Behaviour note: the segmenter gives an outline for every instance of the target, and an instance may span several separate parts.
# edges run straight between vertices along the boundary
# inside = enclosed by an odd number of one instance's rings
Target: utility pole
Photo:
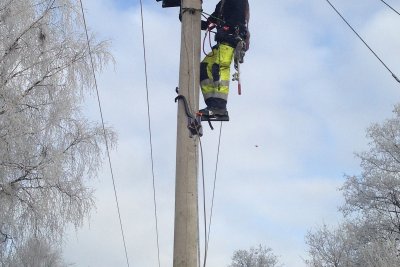
[[[198,163],[199,137],[196,135],[190,138],[189,131],[187,127],[188,121],[183,102],[178,100],[178,103],[176,173],[175,212],[174,249],[173,267],[197,267],[199,262],[198,249],[199,238],[198,215]],[[187,99],[191,112],[198,112],[199,100],[199,75],[201,40],[201,16],[202,0],[182,0],[181,5],[182,24],[181,45],[180,64],[179,87],[179,93]]]

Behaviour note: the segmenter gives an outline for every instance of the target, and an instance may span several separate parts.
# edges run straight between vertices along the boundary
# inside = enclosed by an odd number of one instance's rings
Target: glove
[[[205,21],[202,20],[201,23],[201,30],[209,30],[209,31],[215,28],[216,26],[217,25],[209,20]]]
[[[207,30],[208,28],[208,21],[203,21],[202,19],[201,24],[201,30]]]

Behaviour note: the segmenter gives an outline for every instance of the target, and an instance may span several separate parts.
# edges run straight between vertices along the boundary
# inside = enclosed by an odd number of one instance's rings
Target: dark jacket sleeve
[[[246,3],[249,3],[245,0],[233,0],[229,1],[226,1],[224,7],[223,5],[222,15],[226,23],[227,24],[231,26],[241,25],[245,25],[246,21],[246,11],[247,7]]]

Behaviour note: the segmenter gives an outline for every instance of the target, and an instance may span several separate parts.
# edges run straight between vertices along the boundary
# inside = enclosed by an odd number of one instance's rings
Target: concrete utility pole
[[[197,135],[190,139],[187,127],[187,116],[184,109],[183,101],[179,101],[178,108],[177,143],[176,170],[175,213],[174,254],[173,267],[198,267],[198,242],[199,238],[198,227],[198,150],[199,138]],[[202,0],[183,0],[181,12],[182,16],[182,28],[180,66],[179,93],[187,98],[190,110],[194,113],[198,111],[199,101],[199,74],[201,39],[201,16]]]

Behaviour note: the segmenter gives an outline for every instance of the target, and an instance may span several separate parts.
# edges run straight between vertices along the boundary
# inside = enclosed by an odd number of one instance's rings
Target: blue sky
[[[242,66],[243,94],[238,96],[233,82],[228,105],[231,121],[223,125],[223,135],[208,263],[210,267],[227,266],[234,250],[262,244],[272,248],[286,267],[305,267],[302,259],[307,257],[304,237],[307,231],[324,223],[335,225],[342,219],[337,209],[343,201],[338,189],[344,181],[344,174],[360,173],[359,162],[353,153],[367,149],[366,128],[372,123],[388,119],[399,97],[399,85],[338,17],[324,0],[251,1],[251,47]],[[157,266],[157,260],[152,195],[152,184],[147,127],[147,116],[140,18],[137,1],[87,0],[84,3],[89,26],[99,39],[108,39],[117,64],[108,66],[98,77],[105,120],[119,134],[119,146],[112,152],[112,157],[131,266]],[[159,213],[161,266],[172,266],[175,165],[176,105],[173,101],[178,80],[180,39],[180,27],[176,9],[161,9],[161,4],[155,1],[146,0],[144,9],[157,195]],[[69,230],[64,250],[66,259],[78,266],[106,267],[111,266],[125,266],[125,261],[109,171],[106,164],[92,185],[96,190],[96,209],[81,230]],[[400,44],[398,29],[400,17],[377,0],[331,0],[395,73],[400,73],[398,48]],[[219,126],[213,132],[205,125],[204,141],[207,193],[211,193]],[[100,120],[94,99],[89,97],[85,109],[92,120]],[[204,1],[203,9],[208,13],[212,12],[217,1]],[[400,9],[399,3],[391,1],[394,7]]]

